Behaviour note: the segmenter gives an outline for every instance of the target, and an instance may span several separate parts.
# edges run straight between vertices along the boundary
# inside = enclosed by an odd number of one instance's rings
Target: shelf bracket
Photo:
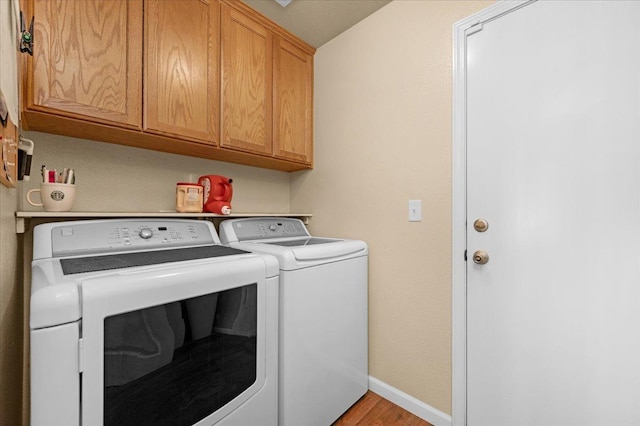
[[[27,219],[23,217],[16,217],[16,233],[19,234],[24,234],[28,226]]]

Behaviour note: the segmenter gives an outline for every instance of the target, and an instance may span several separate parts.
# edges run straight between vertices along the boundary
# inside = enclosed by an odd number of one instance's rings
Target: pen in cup
[[[54,183],[75,184],[75,174],[74,170],[69,168],[64,168],[59,174],[56,169],[50,170],[45,167],[47,166],[43,164],[41,167],[42,183]]]
[[[73,169],[68,169],[66,175],[66,176],[64,179],[64,183],[71,184],[75,184],[75,173]]]

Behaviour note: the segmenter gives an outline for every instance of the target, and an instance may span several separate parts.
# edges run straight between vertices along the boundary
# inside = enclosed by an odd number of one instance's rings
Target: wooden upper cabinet
[[[214,144],[217,142],[218,126],[219,80],[218,62],[219,48],[219,0],[145,0],[144,75],[144,131],[178,136]]]
[[[34,55],[21,54],[21,114],[22,128],[167,152],[286,171],[306,169],[313,167],[313,61],[314,49],[239,0],[21,0],[26,22],[34,17]]]
[[[272,33],[264,25],[227,5],[221,3],[221,47],[222,51],[221,78],[222,85],[221,104],[221,146],[252,152],[272,155]]]
[[[313,56],[280,37],[275,37],[274,58],[274,116],[273,121],[274,143],[274,155],[281,158],[311,164],[313,153],[313,109]]]
[[[32,0],[31,9],[35,18],[34,33],[34,56],[27,60],[26,108],[46,111],[81,119],[140,129],[142,118],[142,0],[116,0],[104,1],[96,0],[68,1]]]

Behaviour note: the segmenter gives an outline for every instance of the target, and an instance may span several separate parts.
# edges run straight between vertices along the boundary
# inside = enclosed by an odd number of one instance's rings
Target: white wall
[[[441,411],[451,414],[451,231],[452,71],[452,27],[455,22],[489,5],[491,1],[420,1],[396,0],[318,49],[315,58],[315,169],[291,175],[291,206],[294,211],[310,211],[314,214],[310,227],[318,235],[350,237],[367,241],[370,246],[369,318],[370,322],[370,375]],[[408,199],[422,199],[423,221],[418,223],[408,223]]]

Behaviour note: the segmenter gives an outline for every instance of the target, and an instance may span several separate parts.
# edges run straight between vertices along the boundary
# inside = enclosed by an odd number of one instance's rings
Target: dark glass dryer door
[[[256,381],[257,350],[256,325],[257,314],[256,283],[245,286],[111,316],[104,320],[104,426],[147,425],[192,425],[218,410],[238,396]],[[232,322],[237,329],[216,327]],[[236,299],[244,300],[246,306],[234,303]],[[236,292],[240,297],[233,297]]]
[[[265,380],[265,291],[264,262],[250,258],[241,262],[181,262],[135,273],[117,274],[83,280],[82,285],[83,312],[82,365],[83,424],[126,425],[154,425],[189,426],[205,419],[213,424],[231,412],[261,388]]]

